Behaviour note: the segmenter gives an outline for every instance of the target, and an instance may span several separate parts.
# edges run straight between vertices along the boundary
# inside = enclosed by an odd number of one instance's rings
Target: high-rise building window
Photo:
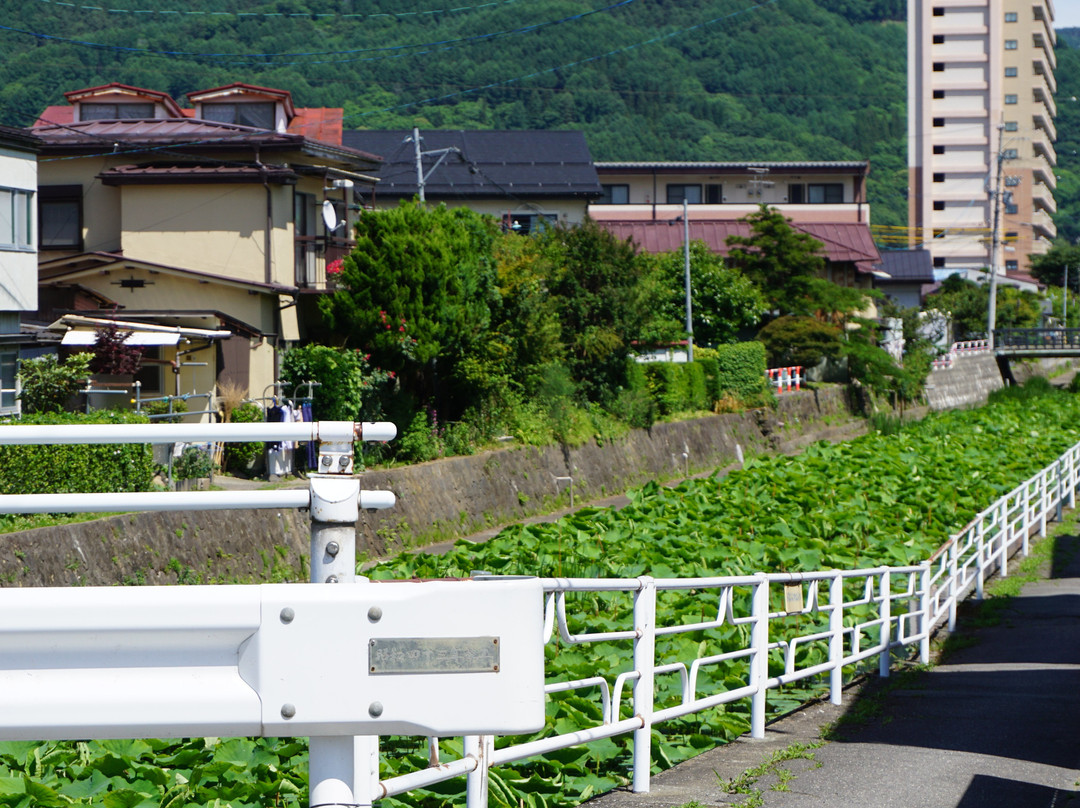
[[[1005,260],[1005,268],[1007,272],[1015,272],[1019,270],[1018,261],[1016,260]]]
[[[946,153],[946,147],[943,145],[933,145],[933,154],[938,155],[942,155]]]
[[[1005,40],[1004,45],[1005,50],[1018,50],[1018,40],[1013,39]]]
[[[945,68],[945,64],[942,62],[934,62],[932,65],[932,70],[935,72],[944,72]]]
[[[932,11],[932,15],[936,17],[940,17],[945,15],[945,11],[944,7],[933,7]]]
[[[933,202],[933,209],[936,211],[945,211],[945,202],[941,200],[937,200]]]
[[[1002,157],[1005,159],[1018,159],[1018,149],[1013,148],[1002,150]]]
[[[1004,73],[1006,77],[1018,77],[1018,68],[1014,66],[1006,67]]]
[[[945,36],[942,34],[936,34],[932,36],[932,44],[944,44],[945,40]]]
[[[942,117],[935,117],[932,121],[933,127],[945,127],[945,119]]]
[[[944,257],[933,257],[933,268],[944,268],[946,265]]]
[[[945,98],[945,90],[933,90],[933,98],[939,100]]]
[[[1006,94],[1004,97],[1004,103],[1007,105],[1013,105],[1018,103],[1018,94]]]
[[[1004,130],[1010,132],[1014,132],[1018,131],[1018,122],[1014,121],[1006,121],[1004,124]]]
[[[1018,21],[1018,12],[1006,12],[1004,16],[1004,21],[1007,23],[1014,23]]]
[[[933,174],[932,181],[935,183],[945,183],[945,172],[935,172]]]

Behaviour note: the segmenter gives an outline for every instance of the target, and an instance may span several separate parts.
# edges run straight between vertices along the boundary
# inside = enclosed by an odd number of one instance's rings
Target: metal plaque
[[[499,637],[482,637],[440,638],[382,638],[369,640],[369,674],[376,675],[443,674],[497,672],[500,668]]]

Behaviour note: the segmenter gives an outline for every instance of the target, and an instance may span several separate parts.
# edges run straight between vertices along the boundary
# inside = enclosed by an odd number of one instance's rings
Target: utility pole
[[[990,266],[990,282],[987,329],[988,345],[991,350],[995,349],[996,301],[998,258],[1000,242],[1000,215],[1001,195],[1004,161],[1004,152],[1002,136],[1004,129],[1004,124],[999,124],[998,129],[999,140],[998,144],[996,177],[993,186],[990,191],[990,199],[993,207],[992,218],[993,223],[992,232]]]
[[[407,138],[405,142],[411,139],[414,145],[414,153],[419,199],[422,203],[426,201],[425,188],[427,180],[443,161],[447,155],[452,153],[461,154],[460,148],[450,147],[428,151],[421,151],[421,139],[418,127],[414,127],[411,138]],[[425,175],[423,169],[423,157],[436,155],[440,157]]]
[[[684,194],[683,205],[683,212],[684,234],[683,242],[684,252],[685,298],[685,326],[688,337],[688,363],[693,361],[693,350],[694,346],[692,320],[691,276],[690,271],[690,244],[689,235],[688,204]]]

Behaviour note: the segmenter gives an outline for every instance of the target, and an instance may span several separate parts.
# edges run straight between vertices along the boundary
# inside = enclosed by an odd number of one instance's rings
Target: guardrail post
[[[985,556],[986,550],[985,543],[985,522],[986,514],[984,512],[979,514],[976,526],[976,599],[980,601],[984,599],[985,565]]]
[[[1049,469],[1044,469],[1039,476],[1039,499],[1040,503],[1039,524],[1039,535],[1045,537],[1047,528],[1047,512],[1049,505],[1048,501],[1049,488],[1048,481]],[[1029,550],[1028,541],[1028,532],[1025,532],[1024,555],[1028,555]]]
[[[921,565],[920,584],[920,610],[922,615],[920,641],[920,662],[926,665],[930,660],[930,637],[933,626],[930,612],[931,606],[931,594],[930,590],[932,573],[932,568],[929,562],[925,562]]]
[[[949,579],[948,584],[949,601],[948,624],[949,631],[955,631],[957,615],[958,577],[958,554],[957,539],[954,537],[949,547],[948,558]]]
[[[1055,483],[1056,495],[1055,522],[1061,523],[1063,516],[1063,510],[1066,486],[1065,488],[1062,459],[1060,457],[1055,464]]]
[[[355,530],[359,514],[360,480],[353,473],[353,443],[322,443],[320,447],[320,468],[333,473],[317,473],[309,475],[311,494],[310,563],[312,583],[341,584],[356,584]],[[372,806],[378,781],[378,738],[374,736],[314,736],[309,739],[309,806],[343,805],[354,806]],[[341,642],[357,642],[356,638],[342,637]],[[341,682],[330,686],[348,687],[348,683]]]
[[[1008,549],[1010,542],[1010,535],[1011,531],[1010,522],[1008,500],[1008,494],[1001,499],[1001,520],[999,532],[999,554],[998,569],[1001,577],[1007,577],[1008,573]]]
[[[465,736],[463,740],[463,751],[466,756],[473,756],[478,761],[475,769],[466,775],[466,808],[485,808],[488,804],[491,751],[493,747],[493,736]]]
[[[753,619],[751,635],[752,659],[750,672],[751,684],[756,688],[752,697],[751,736],[756,739],[763,739],[765,735],[766,701],[768,673],[769,629],[769,579],[765,573],[757,573],[757,581],[754,585],[752,605]]]
[[[879,658],[879,675],[883,678],[888,678],[890,674],[891,662],[892,619],[891,610],[891,573],[887,569],[880,574],[879,593],[880,602],[879,613],[881,622],[879,635],[882,648]]]
[[[830,609],[829,622],[830,638],[829,642],[830,670],[830,703],[837,705],[842,704],[843,668],[844,649],[843,636],[843,579],[839,573],[834,573],[830,579],[829,586],[829,595]]]
[[[633,773],[632,790],[636,793],[647,793],[650,789],[651,755],[651,735],[653,720],[656,613],[656,581],[650,576],[640,576],[641,587],[634,595],[633,617],[636,636],[633,651],[633,666],[638,675],[633,691],[633,704],[635,715],[642,721],[642,726],[633,733]]]

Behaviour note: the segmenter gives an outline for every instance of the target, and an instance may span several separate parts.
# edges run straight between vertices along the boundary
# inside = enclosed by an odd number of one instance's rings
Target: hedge
[[[718,367],[717,386],[720,395],[731,393],[741,397],[751,397],[762,392],[766,386],[766,355],[765,346],[759,342],[745,342],[741,343],[720,345],[716,347]]]
[[[124,444],[0,445],[0,494],[126,492],[151,490],[155,470],[151,444]],[[103,410],[89,414],[73,413],[44,413],[24,416],[20,421],[6,422],[23,425],[66,424],[148,423],[146,416],[133,412]]]

